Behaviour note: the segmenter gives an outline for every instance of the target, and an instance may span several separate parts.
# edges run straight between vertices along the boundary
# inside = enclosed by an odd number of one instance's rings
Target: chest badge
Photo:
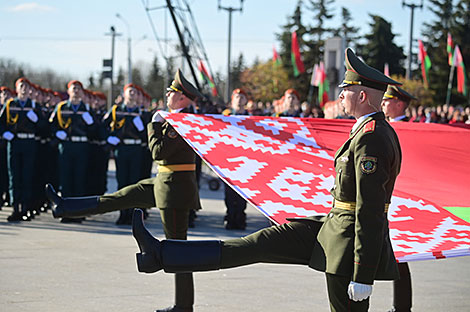
[[[371,174],[375,172],[377,168],[377,159],[376,157],[364,156],[363,158],[362,156],[360,163],[361,171],[366,174]]]

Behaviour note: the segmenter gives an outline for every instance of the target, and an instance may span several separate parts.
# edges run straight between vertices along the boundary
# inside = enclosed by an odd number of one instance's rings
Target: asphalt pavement
[[[5,220],[11,212],[11,207],[3,207],[0,214],[0,311],[6,312],[71,311],[131,311],[148,312],[171,305],[173,301],[173,275],[160,272],[153,274],[142,274],[137,272],[135,258],[138,248],[132,236],[130,226],[118,226],[114,224],[119,212],[89,217],[81,224],[64,224],[53,218],[50,212],[42,214],[31,222],[9,223]],[[226,311],[329,311],[324,275],[304,266],[267,264],[257,264],[239,268],[207,272],[195,273],[196,302],[195,311],[205,312]],[[459,257],[450,259],[416,262],[410,263],[413,285],[414,311],[470,311],[470,257]],[[242,236],[271,225],[253,206],[247,209],[248,229],[231,231],[224,230],[223,219],[225,211],[222,186],[218,191],[210,191],[207,179],[203,179],[200,194],[203,208],[198,214],[195,228],[189,229],[189,239],[194,240],[224,239]],[[370,311],[386,311],[391,307],[392,282],[375,282]],[[153,234],[160,238],[164,237],[157,209],[151,209],[146,224]],[[109,191],[114,191],[116,187],[114,171],[109,172]]]

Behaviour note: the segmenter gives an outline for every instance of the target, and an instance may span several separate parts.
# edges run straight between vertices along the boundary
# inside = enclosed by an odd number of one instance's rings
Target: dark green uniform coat
[[[390,240],[388,222],[385,207],[390,202],[395,181],[400,170],[401,158],[401,151],[397,135],[391,127],[385,120],[384,114],[380,112],[368,117],[351,133],[349,138],[337,152],[335,156],[335,167],[336,173],[335,184],[331,192],[335,201],[356,203],[356,208],[352,210],[337,208],[333,207],[326,217],[322,218],[324,222],[318,234],[317,239],[320,246],[314,247],[313,254],[310,261],[310,266],[315,269],[324,270],[329,273],[347,277],[351,277],[352,281],[372,285],[374,280],[392,280],[398,278],[397,267]],[[321,257],[324,251],[325,257]]]

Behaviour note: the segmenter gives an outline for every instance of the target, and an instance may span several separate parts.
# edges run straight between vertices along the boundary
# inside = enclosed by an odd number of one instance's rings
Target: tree
[[[240,88],[241,86],[240,76],[242,72],[246,69],[246,67],[243,54],[241,52],[240,54],[235,62],[232,62],[231,67],[230,74],[230,78],[232,89]],[[258,60],[255,60],[255,65],[257,61]]]
[[[433,98],[434,96],[434,91],[430,89],[426,89],[422,80],[423,79],[414,79],[408,80],[403,76],[396,75],[392,75],[391,78],[399,82],[403,83],[402,88],[414,96],[419,100],[413,101],[411,105],[417,105],[432,106],[434,102]]]
[[[153,98],[158,99],[162,99],[165,93],[164,88],[166,87],[164,84],[165,79],[164,79],[162,71],[158,62],[158,59],[155,55],[151,65],[150,71],[145,80],[146,81],[143,87],[148,94]]]
[[[258,63],[258,64],[246,69],[240,76],[241,87],[247,92],[252,99],[256,101],[260,100],[265,102],[268,101],[272,102],[275,99],[281,98],[285,90],[291,87],[286,69],[281,66],[275,66],[272,60],[268,60],[270,61]]]
[[[338,36],[344,38],[346,46],[348,47],[352,45],[355,45],[357,40],[361,37],[357,35],[359,29],[358,27],[350,26],[350,22],[352,21],[351,13],[350,12],[347,8],[343,7],[341,9],[341,18],[342,22],[340,27],[335,29],[334,30],[333,32],[334,36]]]
[[[447,88],[449,77],[450,67],[448,63],[448,57],[446,49],[447,41],[447,35],[450,31],[452,35],[452,28],[454,24],[453,9],[453,0],[430,0],[430,9],[437,19],[432,22],[424,24],[424,29],[423,33],[424,39],[423,41],[425,45],[432,64],[429,75],[429,88],[435,91],[435,95],[434,100],[436,104],[441,104],[445,103]]]
[[[403,52],[403,48],[396,45],[393,41],[395,37],[391,29],[391,24],[381,17],[377,15],[369,14],[372,19],[371,28],[371,32],[365,35],[366,43],[362,45],[358,45],[358,54],[363,58],[366,63],[380,71],[382,71],[385,63],[389,63],[390,74],[398,74],[400,75],[404,74],[404,69],[402,65],[405,56]]]

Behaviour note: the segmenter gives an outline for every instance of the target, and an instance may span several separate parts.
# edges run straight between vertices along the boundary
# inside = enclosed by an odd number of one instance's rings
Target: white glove
[[[57,135],[55,136],[61,140],[65,140],[67,136],[67,133],[65,131],[61,130],[57,131],[55,135]]]
[[[38,117],[36,113],[32,110],[29,110],[27,114],[25,115],[34,123],[36,123],[38,121]]]
[[[144,126],[141,118],[139,117],[141,116],[136,116],[133,120],[133,122],[137,130],[140,132],[144,130]]]
[[[120,143],[120,139],[118,137],[114,136],[110,136],[107,138],[107,142],[110,144],[115,146]]]
[[[372,293],[372,285],[370,285],[358,283],[351,281],[348,287],[348,294],[350,299],[354,301],[361,301],[367,299]]]
[[[163,122],[164,120],[158,111],[157,112],[156,111],[152,117],[152,122]]]
[[[92,125],[93,123],[93,119],[89,112],[86,112],[82,114],[82,118],[85,122],[88,125]]]
[[[2,137],[8,141],[10,141],[14,138],[14,134],[13,133],[9,131],[5,131],[2,136]]]

